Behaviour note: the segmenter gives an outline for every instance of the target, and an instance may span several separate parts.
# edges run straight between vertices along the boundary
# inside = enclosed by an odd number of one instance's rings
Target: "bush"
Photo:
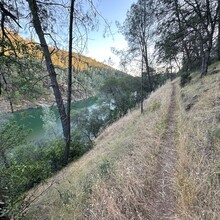
[[[38,161],[42,160],[42,156],[44,156],[44,154],[45,153],[41,152],[40,148],[33,143],[30,142],[30,143],[19,145],[14,148],[11,151],[13,152],[10,154],[8,154],[8,158],[10,162],[11,163],[15,162],[18,164],[22,163],[22,164],[26,163],[30,163],[32,161]]]
[[[188,83],[191,81],[191,77],[189,72],[185,72],[181,74],[180,86],[183,87]]]
[[[8,192],[11,196],[16,197],[37,184],[42,180],[43,180],[50,176],[51,172],[49,167],[47,163],[42,161],[39,161],[30,163],[23,164],[19,164],[15,163],[8,168],[1,168],[0,173],[1,171],[1,176],[3,177],[1,181],[2,186],[6,186],[4,187],[8,189]]]
[[[0,191],[2,194],[4,205],[2,208],[0,217],[7,216],[12,216],[17,219],[21,218],[25,204],[24,199],[24,195],[23,193],[43,180],[50,176],[51,172],[49,167],[47,163],[42,161],[39,161],[34,163],[21,164],[13,163],[9,168],[1,167],[0,170]]]
[[[50,168],[52,173],[53,173],[61,169],[64,165],[64,152],[65,144],[63,140],[59,140],[58,138],[58,140],[54,140],[49,142],[38,148],[38,154],[41,155],[41,160],[46,162]]]
[[[72,160],[76,159],[80,157],[92,148],[93,144],[93,143],[89,138],[88,136],[80,132],[75,130],[74,133],[73,135],[72,133],[73,140],[70,147],[70,160]]]
[[[109,176],[110,173],[112,168],[110,162],[108,160],[104,160],[99,164],[100,174],[103,178],[105,175],[105,177]]]

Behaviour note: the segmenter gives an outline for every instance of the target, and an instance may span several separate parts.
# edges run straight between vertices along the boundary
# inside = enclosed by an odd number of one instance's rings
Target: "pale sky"
[[[120,22],[121,24],[125,20],[127,11],[135,0],[99,0],[99,3],[97,5],[97,9],[101,14],[111,25],[111,31],[113,35],[114,36],[108,36],[104,38],[103,36],[104,30],[104,22],[100,17],[100,22],[99,29],[100,30],[89,33],[89,38],[87,48],[88,46],[88,50],[84,52],[84,55],[88,56],[97,60],[98,61],[102,62],[105,60],[107,61],[110,56],[115,64],[114,67],[118,69],[119,60],[111,51],[111,47],[114,47],[118,49],[122,49],[127,47],[127,44],[122,35],[118,33],[117,26],[116,28],[115,22],[116,20]]]

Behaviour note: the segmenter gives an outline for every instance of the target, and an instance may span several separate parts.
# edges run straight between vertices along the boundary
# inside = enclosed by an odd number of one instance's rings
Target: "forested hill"
[[[0,90],[1,95],[0,98],[0,107],[1,111],[9,111],[22,109],[39,106],[46,104],[52,105],[54,102],[54,97],[50,86],[50,82],[41,45],[28,39],[23,39],[18,33],[8,32],[8,36],[7,41],[1,49],[4,56],[1,57],[0,78],[1,85]],[[72,63],[73,61],[73,89],[72,100],[77,100],[86,98],[97,95],[101,88],[104,84],[106,79],[110,77],[123,78],[134,78],[126,74],[107,65],[85,56],[75,53],[73,53]],[[51,47],[48,47],[51,53],[51,57],[57,76],[59,87],[65,102],[67,87],[67,76],[68,56],[68,52]]]
[[[43,60],[43,54],[39,43],[37,43],[32,39],[27,38],[25,39],[21,37],[18,33],[15,33],[10,31],[9,37],[13,44],[14,48],[17,52],[17,55],[21,57],[26,56],[28,55],[30,58],[35,57],[40,59],[38,60]],[[96,61],[96,60],[78,53],[73,53],[73,57],[72,60],[74,69],[79,71],[88,70],[88,69],[97,67],[107,69],[112,69],[113,71],[113,68],[101,62]],[[57,67],[61,68],[66,69],[68,65],[68,51],[59,49],[51,46],[49,48],[52,54],[52,58],[53,64]],[[7,54],[10,55],[10,52]]]

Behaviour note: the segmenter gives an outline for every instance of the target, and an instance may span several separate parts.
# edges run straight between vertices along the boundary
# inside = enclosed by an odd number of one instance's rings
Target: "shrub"
[[[20,164],[15,163],[10,165],[12,166],[7,168],[3,167],[0,168],[0,193],[1,191],[4,203],[4,207],[2,207],[1,213],[0,217],[11,216],[19,220],[23,214],[23,209],[25,205],[24,199],[24,195],[23,193],[43,180],[50,176],[51,172],[49,167],[47,163],[42,161],[39,161],[34,163]]]
[[[55,140],[50,142],[49,142],[39,149],[41,152],[43,162],[44,161],[48,161],[46,162],[50,165],[52,173],[53,172],[55,172],[61,169],[64,165],[64,147],[65,145],[63,140]]]
[[[216,128],[213,132],[213,137],[216,139],[220,139],[220,128]]]
[[[191,81],[191,77],[189,72],[185,72],[181,74],[180,86],[183,87],[188,83]]]
[[[72,160],[76,159],[80,157],[85,153],[91,149],[93,145],[93,143],[86,134],[84,134],[76,130],[75,130],[73,135],[72,133],[73,140],[70,147],[70,160]]]

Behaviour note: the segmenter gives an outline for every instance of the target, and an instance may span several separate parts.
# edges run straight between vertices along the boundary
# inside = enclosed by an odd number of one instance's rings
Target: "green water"
[[[15,120],[18,124],[19,125],[23,126],[26,128],[31,130],[31,138],[34,137],[38,136],[42,134],[43,134],[43,122],[41,118],[43,109],[40,107],[38,108],[29,109],[17,111],[13,113],[13,120]],[[85,108],[88,108],[93,105],[96,104],[98,98],[97,97],[94,97],[86,99],[79,101],[73,102],[71,106],[71,109],[74,110],[79,111]],[[59,118],[58,110],[56,106],[52,106],[51,109],[54,112],[57,119],[57,126],[61,128],[61,124]]]

